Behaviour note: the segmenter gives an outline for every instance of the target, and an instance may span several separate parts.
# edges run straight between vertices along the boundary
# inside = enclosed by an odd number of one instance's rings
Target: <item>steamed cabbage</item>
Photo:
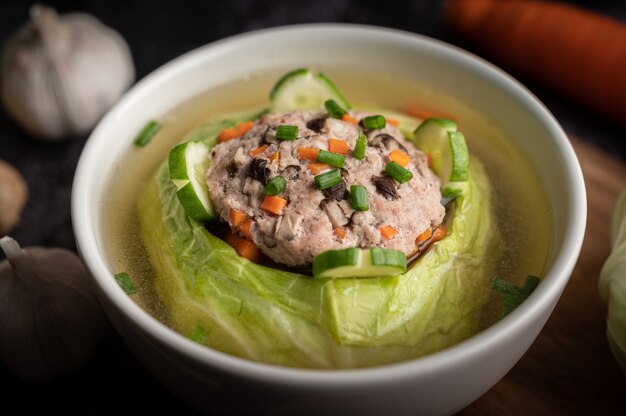
[[[155,270],[154,283],[158,295],[168,312],[168,325],[186,337],[201,327],[207,334],[201,338],[205,345],[241,357],[286,366],[332,368],[363,367],[399,361],[420,356],[460,342],[479,331],[481,311],[489,295],[491,279],[486,269],[485,256],[498,255],[498,235],[492,219],[489,182],[479,161],[472,158],[469,182],[465,184],[463,195],[457,199],[451,227],[447,237],[434,245],[407,273],[394,277],[339,279],[314,279],[308,276],[254,264],[241,257],[229,245],[206,230],[202,225],[188,218],[176,197],[176,186],[170,181],[166,162],[161,166],[140,197],[139,213],[144,243]],[[187,139],[204,139],[214,145],[217,132],[239,120],[231,119],[210,123]]]

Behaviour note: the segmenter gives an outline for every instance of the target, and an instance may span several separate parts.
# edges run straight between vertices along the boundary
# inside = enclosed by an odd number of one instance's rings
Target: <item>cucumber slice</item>
[[[362,277],[373,277],[392,276],[404,273],[407,269],[407,261],[405,255],[401,251],[381,248],[362,249],[356,248],[349,248],[338,250],[330,250],[317,255],[313,260],[313,276],[316,278],[339,278]]]
[[[426,119],[415,131],[414,136],[414,143],[422,150],[429,154],[432,160],[432,169],[443,181],[442,188],[459,188],[453,183],[467,181],[469,172],[469,154],[464,135],[460,132],[456,131],[457,127],[456,123],[450,120],[437,118]]]
[[[214,219],[217,215],[211,202],[205,179],[205,173],[209,164],[209,146],[201,142],[186,142],[173,147],[170,152],[168,160],[170,177],[172,181],[178,188],[177,195],[178,199],[189,217],[199,222],[205,222]]]
[[[347,109],[351,108],[349,103],[344,96],[330,78],[320,72],[316,74],[306,68],[301,68],[290,72],[285,75],[275,84],[270,93],[270,97],[272,104],[272,112],[278,112],[302,109],[323,109],[325,100],[333,99],[343,107]]]

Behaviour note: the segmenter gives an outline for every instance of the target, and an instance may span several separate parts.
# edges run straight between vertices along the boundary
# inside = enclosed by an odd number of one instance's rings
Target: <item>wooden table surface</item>
[[[461,415],[626,415],[626,375],[621,372],[608,347],[605,331],[606,307],[598,293],[598,277],[602,266],[610,252],[609,223],[612,207],[619,193],[626,188],[626,166],[615,158],[578,139],[572,137],[572,142],[580,160],[587,189],[588,215],[585,239],[580,256],[569,283],[547,324],[529,350],[508,375],[478,400],[462,411]]]

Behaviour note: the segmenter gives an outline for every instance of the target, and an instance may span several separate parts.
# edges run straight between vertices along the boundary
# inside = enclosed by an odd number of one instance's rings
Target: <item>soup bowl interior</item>
[[[102,305],[116,328],[146,367],[182,398],[204,409],[214,408],[216,400],[238,409],[256,408],[281,413],[358,412],[364,414],[378,414],[382,412],[444,414],[461,409],[493,386],[524,354],[547,320],[568,280],[581,247],[586,215],[584,183],[577,159],[563,131],[544,106],[517,82],[493,66],[461,50],[431,39],[393,30],[352,25],[303,25],[266,30],[237,36],[199,48],[163,66],[135,85],[98,125],[87,142],[77,169],[72,195],[72,219],[79,251],[96,283]],[[502,320],[462,343],[416,360],[367,369],[347,370],[310,370],[278,367],[237,358],[196,344],[168,328],[135,304],[118,286],[113,278],[103,239],[108,230],[103,225],[103,200],[108,178],[117,170],[136,133],[149,119],[158,118],[199,93],[258,74],[277,73],[299,67],[328,68],[357,72],[361,68],[412,80],[444,91],[484,116],[506,135],[531,163],[546,193],[553,223],[551,248],[542,282],[526,302]]]

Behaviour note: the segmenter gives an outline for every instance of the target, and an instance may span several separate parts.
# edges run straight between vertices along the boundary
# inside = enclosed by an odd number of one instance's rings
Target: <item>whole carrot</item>
[[[535,79],[576,101],[612,119],[626,127],[626,25],[607,17],[576,7],[564,4],[530,0],[450,0],[446,6],[445,16],[447,23],[470,43],[483,51],[496,62]]]

